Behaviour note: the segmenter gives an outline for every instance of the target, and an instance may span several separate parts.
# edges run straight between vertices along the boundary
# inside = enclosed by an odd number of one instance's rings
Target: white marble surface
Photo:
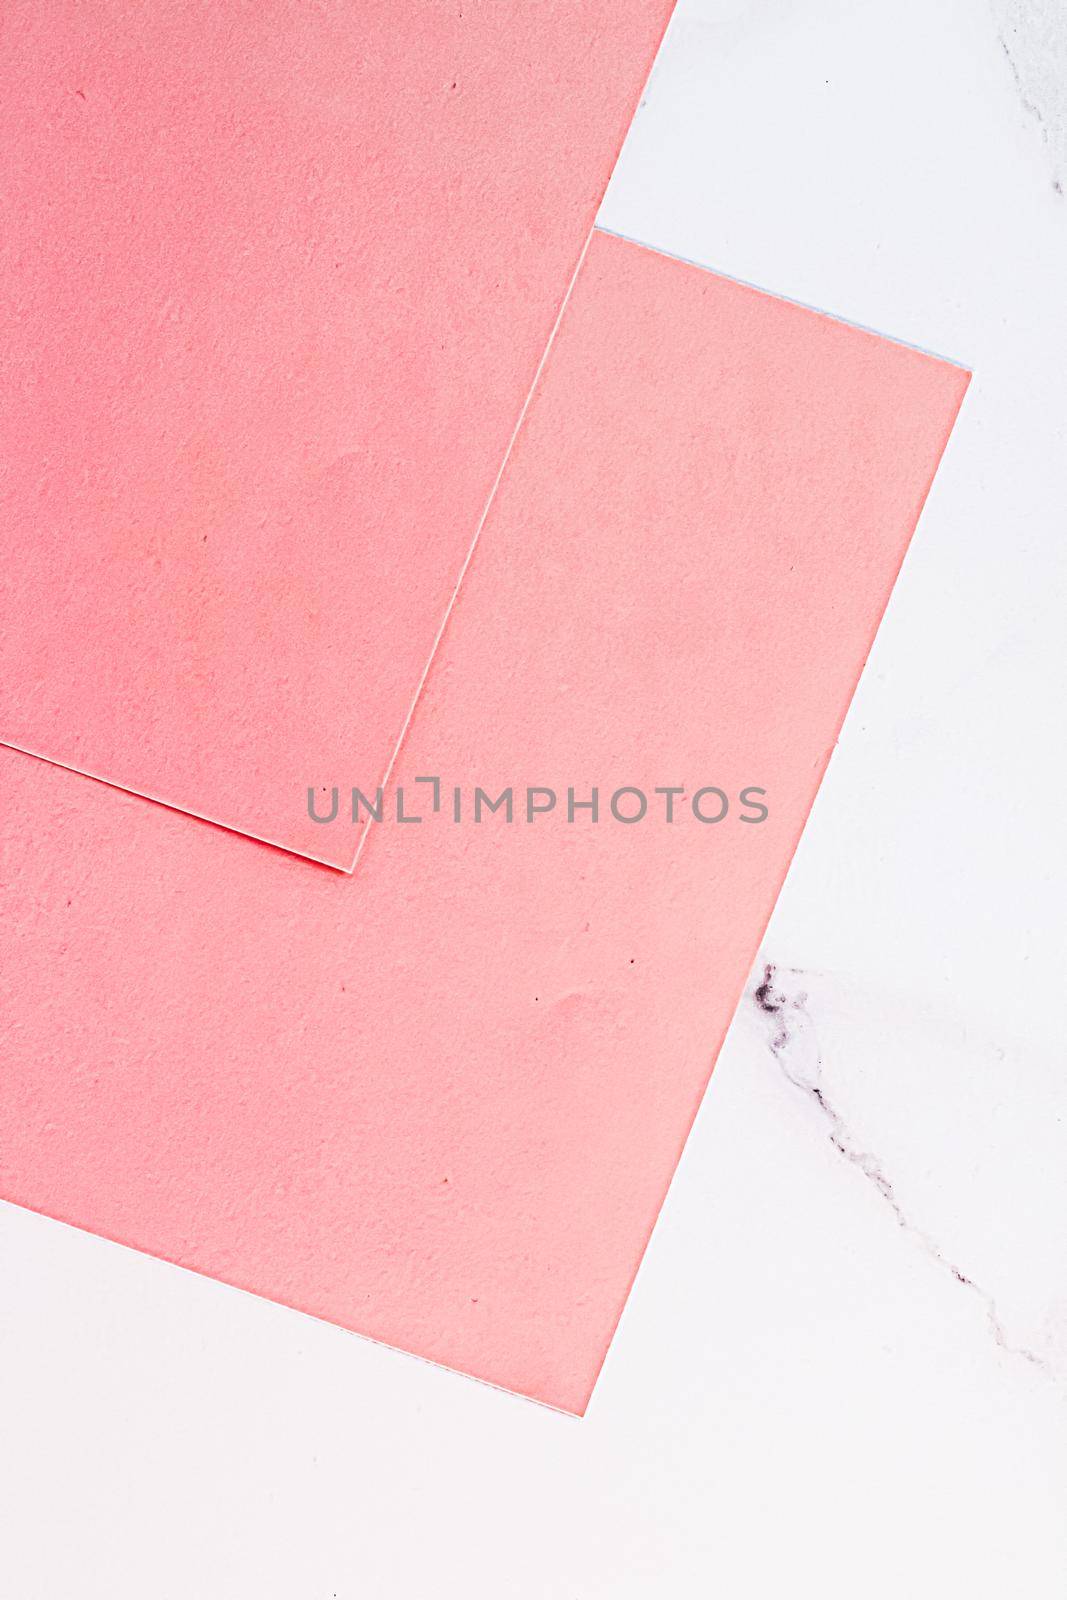
[[[1048,0],[682,0],[601,216],[612,229],[964,361],[976,375],[921,527],[587,1419],[578,1423],[13,1208],[1,1208],[0,1590],[6,1600],[660,1600],[968,1596],[1060,1600],[1067,1582],[1067,1090],[1063,1038],[1063,594],[1067,469],[1067,12]]]

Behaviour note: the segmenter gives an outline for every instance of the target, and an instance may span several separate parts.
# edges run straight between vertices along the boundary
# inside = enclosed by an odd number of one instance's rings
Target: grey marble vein
[[[1027,113],[1037,121],[1051,159],[1053,189],[1062,196],[1067,178],[1067,13],[1059,0],[992,0],[1000,45],[1009,66],[1020,100]]]
[[[809,1012],[803,970],[766,964],[748,991],[748,997],[768,1027],[768,1046],[787,1080],[815,1103],[825,1121],[832,1147],[874,1187],[891,1211],[897,1223],[959,1285],[975,1296],[984,1309],[990,1334],[1002,1351],[1018,1358],[1055,1380],[1058,1374],[1039,1352],[1010,1338],[993,1296],[949,1257],[936,1242],[905,1210],[879,1157],[860,1145],[828,1093],[816,1029]]]

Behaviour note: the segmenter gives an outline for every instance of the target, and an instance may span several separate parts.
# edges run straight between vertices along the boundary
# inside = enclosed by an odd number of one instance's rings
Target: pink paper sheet
[[[462,0],[359,0],[359,4],[191,3],[187,0],[14,0],[0,30],[0,180],[6,201],[0,239],[0,457],[0,739],[299,852],[350,867],[354,842],[308,823],[303,792],[344,765],[373,786],[386,770],[671,9],[672,0]]]
[[[603,234],[595,234],[402,751],[396,777],[420,823],[375,825],[354,878],[336,874],[41,762],[3,750],[2,1192],[7,1198],[568,1410],[584,1409],[969,379],[959,368]],[[515,789],[516,812],[450,821],[453,786]],[[642,823],[615,822],[609,800],[622,785],[642,788],[651,804]],[[691,799],[705,785],[725,790],[732,808],[720,824],[695,821]],[[766,789],[767,820],[744,824],[736,797],[745,785]],[[555,788],[558,807],[525,822],[525,787]],[[584,801],[597,785],[602,814],[565,816],[568,786]],[[671,825],[656,787],[685,786]],[[441,812],[434,812],[426,776],[441,777]]]

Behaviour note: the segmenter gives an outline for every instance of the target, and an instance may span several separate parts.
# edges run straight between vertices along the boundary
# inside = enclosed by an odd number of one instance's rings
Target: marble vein
[[[768,1028],[768,1046],[785,1078],[815,1104],[823,1118],[832,1147],[873,1186],[892,1213],[900,1229],[909,1235],[957,1284],[972,1294],[983,1308],[990,1333],[1000,1350],[1029,1364],[1054,1381],[1059,1377],[1053,1366],[1036,1350],[1011,1338],[999,1312],[995,1297],[960,1267],[906,1211],[881,1160],[858,1141],[834,1103],[827,1088],[817,1030],[809,1012],[804,970],[764,963],[747,995]]]
[[[1056,193],[1062,196],[1067,164],[1067,15],[1057,0],[992,0],[998,27],[998,42],[1009,66],[1023,109],[1037,122],[1050,155],[1053,168],[1052,185]]]

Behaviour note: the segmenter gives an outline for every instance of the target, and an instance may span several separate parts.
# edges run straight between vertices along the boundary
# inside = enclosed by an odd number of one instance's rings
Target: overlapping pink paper
[[[402,749],[396,777],[420,823],[375,825],[354,877],[343,876],[54,766],[2,750],[2,1193],[6,1198],[573,1412],[584,1409],[968,382],[959,368],[603,234],[595,234]],[[515,810],[452,821],[452,788],[514,789]],[[731,806],[721,823],[697,821],[691,803],[699,788],[721,788]],[[651,800],[640,823],[615,821],[609,799],[625,787]],[[748,785],[766,790],[767,819],[744,823],[736,796]],[[529,786],[556,792],[558,805],[525,821]],[[601,813],[567,812],[567,789],[586,802],[597,787]],[[685,789],[668,824],[660,787]]]
[[[376,785],[391,757],[671,9],[672,0],[353,0],[349,3],[14,0],[0,27],[0,182],[5,200],[0,242],[0,542],[0,739],[340,867],[350,867],[355,845],[308,823],[303,793],[345,764]]]

